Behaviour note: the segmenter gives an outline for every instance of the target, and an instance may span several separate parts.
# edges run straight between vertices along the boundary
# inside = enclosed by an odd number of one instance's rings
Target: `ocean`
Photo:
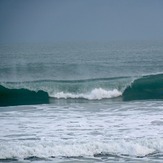
[[[135,163],[154,163],[163,162],[163,60],[163,42],[159,41],[115,41],[111,42],[81,42],[41,44],[32,44],[0,45],[0,162],[29,163],[49,163],[53,162],[60,163],[94,163],[105,162],[120,163],[124,162]]]

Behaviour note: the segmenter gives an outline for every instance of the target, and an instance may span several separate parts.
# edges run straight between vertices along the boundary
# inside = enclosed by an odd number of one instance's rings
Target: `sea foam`
[[[93,157],[105,155],[105,156],[109,155],[122,156],[143,157],[154,154],[157,152],[162,152],[163,146],[163,142],[159,140],[157,143],[153,143],[153,145],[151,141],[145,141],[145,143],[141,142],[127,141],[122,140],[120,141],[114,141],[105,143],[97,142],[93,142],[78,144],[67,144],[62,145],[60,144],[58,145],[52,142],[28,142],[22,143],[24,142],[18,143],[19,142],[9,143],[4,143],[6,144],[1,143],[0,148],[0,159],[4,159],[15,158],[22,159],[32,157],[44,158],[57,157],[81,157],[79,156],[86,157]],[[159,147],[159,149],[156,148]]]
[[[73,99],[80,98],[91,100],[99,100],[107,98],[114,98],[122,95],[122,93],[116,89],[111,90],[107,90],[100,88],[96,88],[91,91],[92,92],[86,93],[81,93],[77,94],[73,93],[60,92],[51,94],[50,97],[58,98],[58,99],[62,98],[66,99],[71,98]]]

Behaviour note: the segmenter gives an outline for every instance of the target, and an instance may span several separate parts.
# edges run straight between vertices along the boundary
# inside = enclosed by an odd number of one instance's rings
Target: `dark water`
[[[0,126],[1,130],[0,135],[0,162],[153,162],[162,162],[163,156],[163,110],[163,106],[162,102],[163,96],[163,42],[147,42],[121,42],[99,43],[92,42],[82,43],[68,43],[45,45],[0,45],[0,52]]]

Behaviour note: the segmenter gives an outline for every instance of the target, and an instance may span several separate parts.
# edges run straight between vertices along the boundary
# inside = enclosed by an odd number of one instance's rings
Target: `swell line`
[[[23,84],[28,83],[40,83],[38,82],[44,83],[48,82],[61,83],[81,83],[92,82],[105,81],[114,80],[123,79],[132,78],[129,76],[121,76],[119,77],[102,78],[96,78],[88,79],[72,80],[54,80],[50,79],[46,80],[34,80],[28,81],[12,82],[8,82],[8,81],[6,82],[4,81],[0,83],[4,84],[2,83],[9,84],[14,84],[25,83]]]

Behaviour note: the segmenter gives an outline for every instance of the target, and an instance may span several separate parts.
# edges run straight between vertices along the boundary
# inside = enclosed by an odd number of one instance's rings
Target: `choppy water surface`
[[[89,44],[66,44],[43,46],[38,45],[31,48],[28,46],[1,46],[0,51],[0,79],[1,83],[0,94],[0,130],[0,162],[43,162],[89,162],[146,162],[151,163],[163,161],[163,120],[162,85],[163,47],[161,42],[148,43],[146,42],[140,43],[113,43],[97,44],[93,43]],[[45,97],[36,92],[40,90],[47,95],[48,101],[40,103],[40,99]]]
[[[73,102],[68,103],[64,101],[60,101],[55,105],[26,106],[1,108],[1,122],[0,126],[1,128],[0,139],[1,143],[0,154],[1,159],[7,158],[12,160],[14,158],[20,160],[24,159],[29,161],[41,159],[42,160],[46,159],[60,162],[61,161],[86,161],[90,162],[99,161],[109,162],[110,160],[123,162],[124,160],[133,161],[162,161],[163,140],[162,138],[163,132],[162,128],[163,122],[163,105],[161,101],[153,101],[131,102],[125,103],[120,101],[114,103],[104,100],[100,102],[96,102],[84,103]]]

